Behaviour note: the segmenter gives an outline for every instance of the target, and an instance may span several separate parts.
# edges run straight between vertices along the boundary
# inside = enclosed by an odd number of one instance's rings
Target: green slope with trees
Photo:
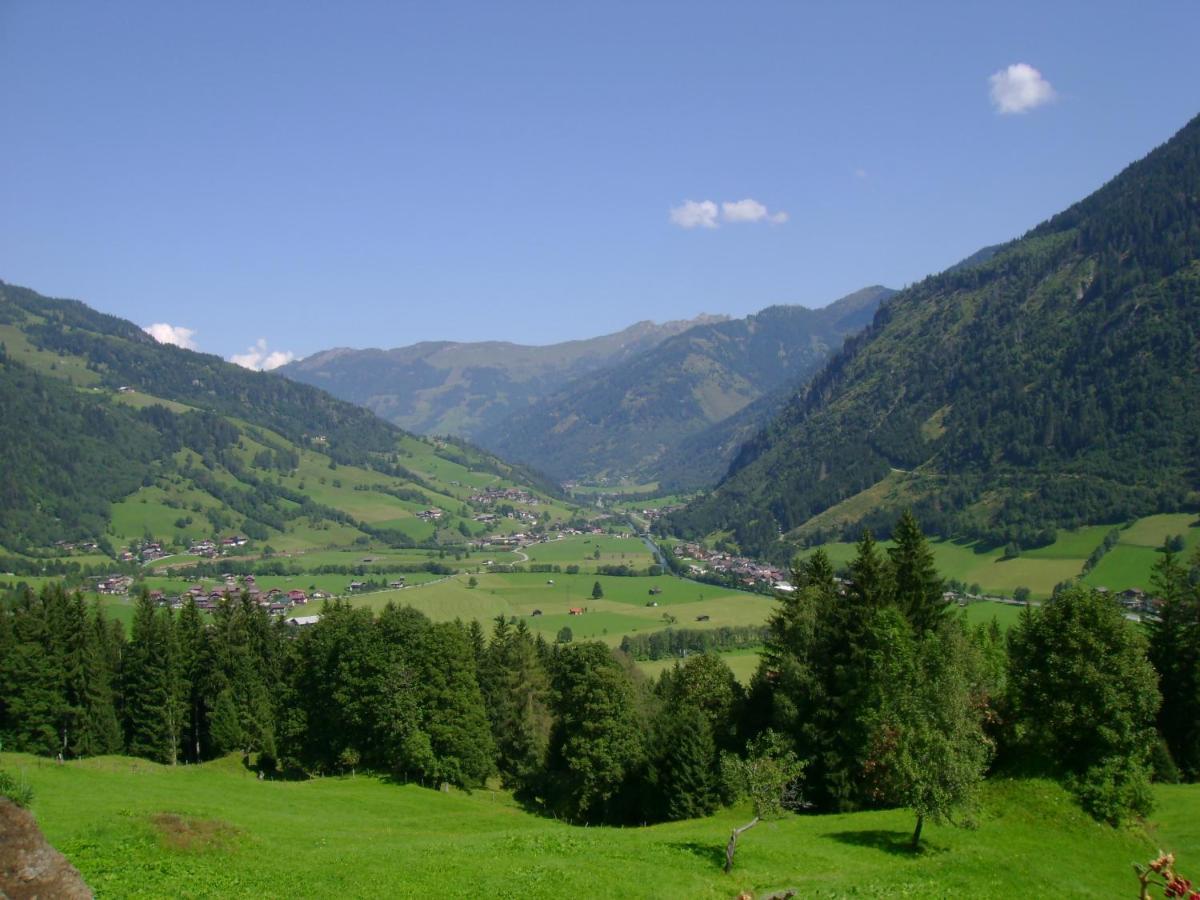
[[[786,557],[789,543],[855,536],[864,524],[884,529],[896,511],[910,506],[937,533],[1033,547],[1051,541],[1055,529],[1193,508],[1200,502],[1200,366],[1200,119],[1195,119],[1170,140],[1089,197],[972,267],[948,271],[902,291],[881,308],[871,327],[848,344],[770,426],[743,448],[722,486],[670,521],[687,536],[731,530],[744,549]],[[872,499],[830,530],[814,518],[859,496]]]
[[[52,299],[0,281],[0,395],[6,415],[0,449],[0,554],[41,557],[60,556],[59,543],[94,543],[109,557],[138,540],[186,548],[190,541],[234,532],[279,548],[335,545],[374,540],[395,546],[464,541],[480,531],[469,497],[484,486],[519,487],[549,501],[557,487],[522,467],[507,464],[463,442],[425,440],[409,435],[360,407],[269,373],[252,372],[212,356],[158,343],[132,323],[97,312],[76,301]],[[416,516],[429,506],[444,511],[435,525]]]

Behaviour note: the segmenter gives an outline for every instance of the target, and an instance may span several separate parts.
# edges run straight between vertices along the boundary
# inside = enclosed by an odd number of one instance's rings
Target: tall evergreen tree
[[[520,794],[526,794],[544,763],[552,718],[549,707],[549,679],[533,638],[523,620],[514,629],[501,614],[497,618],[480,673],[480,682],[490,719],[497,752],[497,764],[503,780]]]
[[[1188,781],[1200,780],[1200,583],[1193,583],[1174,552],[1165,549],[1154,567],[1153,588],[1161,601],[1158,618],[1150,623],[1149,657],[1158,673],[1162,702],[1158,715],[1158,727],[1181,774]],[[1195,558],[1200,565],[1200,551]]]
[[[904,511],[893,530],[893,546],[888,549],[894,587],[894,599],[915,630],[918,637],[931,631],[948,615],[949,607],[944,597],[944,583],[937,573],[932,553],[927,540],[911,511]]]
[[[58,727],[63,705],[61,670],[53,652],[53,643],[45,603],[26,589],[19,596],[11,614],[8,642],[11,650],[0,659],[0,695],[3,705],[3,717],[0,721],[0,738],[8,749],[33,753],[55,754],[61,750],[62,742]]]
[[[186,711],[183,695],[177,638],[170,610],[158,611],[144,591],[136,606],[130,643],[124,658],[124,685],[127,744],[130,753],[164,763],[175,764],[180,754]]]
[[[465,787],[480,785],[495,769],[495,750],[488,718],[477,678],[474,652],[468,630],[459,623],[437,623],[428,629],[414,651],[423,719],[423,730],[428,735],[435,762],[433,778]]]
[[[708,717],[698,706],[687,704],[664,712],[665,721],[660,732],[660,755],[655,764],[657,787],[664,817],[671,821],[708,816],[715,810],[719,801],[717,763],[717,751]]]
[[[556,655],[552,668],[552,706],[555,716],[540,793],[548,808],[558,815],[576,822],[620,821],[623,817],[622,795],[645,760],[644,726],[639,717],[633,684],[608,647],[595,641],[564,646]]]
[[[70,724],[65,733],[66,753],[72,756],[87,756],[117,753],[122,749],[122,738],[111,688],[112,677],[98,631],[90,621],[82,595],[77,592],[68,600],[66,644],[63,671],[66,706],[70,711]]]

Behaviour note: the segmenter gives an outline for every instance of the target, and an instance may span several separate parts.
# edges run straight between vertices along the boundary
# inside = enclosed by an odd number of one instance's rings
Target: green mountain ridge
[[[893,291],[872,285],[817,310],[801,306],[772,306],[746,318],[698,325],[621,364],[576,379],[555,394],[478,435],[478,442],[502,457],[520,460],[561,479],[659,481],[674,487],[696,487],[713,483],[727,467],[740,441],[758,428],[781,400],[759,406],[754,403],[774,391],[795,391],[846,338],[869,323],[877,306]]]
[[[931,277],[890,298],[869,329],[848,343],[770,425],[743,447],[721,486],[669,520],[669,527],[689,537],[727,531],[747,550],[784,558],[800,543],[855,535],[864,524],[883,531],[898,509],[910,506],[933,532],[1030,546],[1047,541],[1055,528],[1195,508],[1200,501],[1200,118],[1087,198],[997,250],[981,264]]]
[[[107,554],[142,539],[185,546],[192,541],[234,531],[284,550],[380,541],[394,546],[461,542],[479,532],[470,496],[484,486],[517,486],[551,502],[558,489],[533,472],[500,461],[464,442],[432,441],[410,435],[360,407],[270,373],[252,372],[209,355],[158,343],[132,323],[94,311],[78,301],[56,300],[0,281],[0,391],[6,422],[0,445],[0,553],[52,555],[60,542],[98,543]],[[430,506],[445,512],[438,522],[417,514]]]
[[[475,342],[424,342],[388,350],[339,348],[323,351],[281,367],[277,373],[371,409],[383,419],[420,434],[456,435],[473,439],[506,418],[556,390],[572,378],[622,362],[695,325],[724,320],[723,316],[700,315],[696,318],[662,323],[643,321],[615,333],[592,338],[538,346],[497,341]]]

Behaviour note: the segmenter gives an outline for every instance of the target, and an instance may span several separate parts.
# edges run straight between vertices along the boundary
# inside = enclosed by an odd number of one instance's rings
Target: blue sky
[[[613,331],[639,319],[686,318],[702,311],[742,315],[778,302],[818,306],[871,282],[901,287],[990,244],[1014,237],[1092,190],[1200,113],[1200,5],[1192,0],[1157,3],[453,3],[114,3],[0,0],[0,279],[83,301],[141,324],[165,323],[200,349],[260,364],[333,346],[394,346],[431,339],[549,342]]]

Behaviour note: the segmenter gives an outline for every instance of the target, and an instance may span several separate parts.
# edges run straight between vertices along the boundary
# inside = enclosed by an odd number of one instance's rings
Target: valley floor
[[[1055,784],[1041,781],[996,781],[988,784],[977,830],[927,826],[925,851],[913,856],[905,845],[913,823],[905,811],[790,817],[761,825],[743,835],[733,875],[722,874],[723,848],[731,829],[749,819],[746,809],[727,810],[707,819],[627,829],[573,827],[528,814],[502,792],[444,793],[364,776],[295,782],[259,781],[234,758],[174,769],[130,758],[111,757],[58,764],[29,755],[0,754],[0,766],[33,784],[35,813],[49,840],[79,868],[98,897],[584,897],[725,898],[795,887],[800,897],[1136,897],[1131,863],[1148,860],[1159,847],[1176,851],[1182,872],[1200,872],[1200,786],[1159,786],[1153,823],[1120,832],[1087,819]]]

